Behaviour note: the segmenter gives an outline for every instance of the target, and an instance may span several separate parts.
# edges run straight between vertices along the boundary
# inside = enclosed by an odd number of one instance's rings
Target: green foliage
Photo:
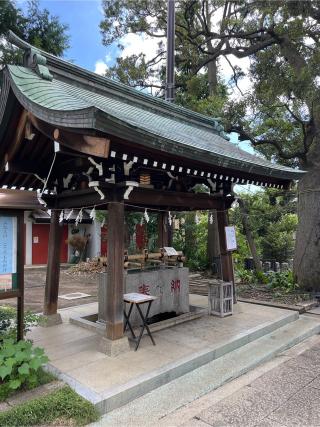
[[[285,193],[285,192],[273,189],[267,189],[258,191],[254,193],[241,193],[240,197],[245,202],[248,213],[248,222],[252,231],[256,246],[261,259],[266,260],[275,260],[279,262],[284,262],[293,257],[294,245],[294,234],[297,228],[296,201],[294,191]],[[232,223],[236,225],[237,233],[238,250],[234,254],[236,260],[236,264],[243,265],[244,258],[251,256],[248,247],[245,237],[245,233],[243,229],[241,213],[239,208],[235,208],[230,210],[230,218]]]
[[[36,376],[33,381],[26,381],[23,385],[22,390],[29,390],[37,387],[41,385],[46,384],[55,380],[57,378],[52,374],[48,372],[47,372],[40,367],[35,374]],[[11,388],[10,387],[9,382],[4,382],[0,384],[0,402],[4,401],[5,400],[17,390]],[[18,389],[19,392],[21,390],[19,389]]]
[[[272,289],[279,290],[284,293],[291,293],[295,291],[299,288],[298,284],[295,282],[293,273],[292,271],[288,271],[286,272],[279,272],[271,273],[269,276],[269,285]]]
[[[295,231],[298,223],[296,214],[285,214],[280,218],[278,222],[268,224],[266,232],[266,237],[260,240],[261,244],[261,248],[264,259],[275,259],[280,262],[284,262],[293,256],[294,245],[293,234]]]
[[[214,117],[220,116],[228,97],[228,93],[225,84],[219,82],[216,88],[214,95],[210,95],[209,91],[208,74],[204,72],[204,74],[192,76],[180,74],[177,81],[181,81],[184,83],[176,90],[176,98],[175,102],[194,111]]]
[[[207,249],[207,213],[198,213],[200,221],[197,225],[195,219],[195,213],[177,214],[177,218],[184,219],[181,224],[179,230],[176,230],[174,234],[173,245],[177,250],[182,250],[187,259],[186,264],[191,270],[204,270],[208,268]]]
[[[254,274],[252,271],[244,269],[243,267],[238,266],[235,271],[236,277],[240,280],[241,284],[250,284],[254,283]]]
[[[0,341],[5,340],[3,339],[9,338],[16,339],[17,333],[17,312],[15,308],[8,306],[0,306]],[[35,314],[30,311],[27,311],[24,316],[24,333],[29,331],[31,327],[36,326],[41,322],[41,317]]]
[[[260,271],[254,271],[246,270],[242,267],[238,267],[235,272],[236,273],[236,277],[239,278],[240,282],[243,284],[256,284],[258,283],[263,284],[267,284],[269,280],[267,275],[264,273]]]
[[[60,423],[62,421],[68,425],[73,425],[82,426],[98,420],[99,414],[93,405],[75,393],[69,386],[62,387],[62,389],[55,391],[48,395],[26,402],[11,409],[0,413],[0,426],[18,426],[47,425],[53,423],[56,419]]]
[[[69,37],[66,32],[68,28],[66,24],[61,24],[59,18],[51,15],[47,9],[40,9],[38,0],[29,0],[26,14],[18,7],[14,1],[10,0],[2,0],[0,10],[0,69],[2,64],[15,63],[21,59],[18,51],[13,50],[11,45],[6,40],[6,36],[9,30],[11,30],[24,40],[37,47],[60,57],[69,46]]]
[[[5,339],[0,346],[0,377],[3,383],[7,384],[8,386],[7,390],[14,390],[22,388],[24,386],[31,388],[38,383],[38,378],[37,373],[44,364],[48,362],[48,358],[44,353],[44,349],[37,347],[33,347],[31,341],[22,341],[16,342],[12,339]]]
[[[7,332],[12,326],[12,324],[17,315],[16,311],[13,307],[9,306],[3,306],[1,307],[0,308],[0,339],[3,334]]]

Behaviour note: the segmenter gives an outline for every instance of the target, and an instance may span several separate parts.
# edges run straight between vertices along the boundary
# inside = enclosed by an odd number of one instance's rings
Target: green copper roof
[[[39,57],[46,57],[46,64],[42,61],[40,70],[33,64],[30,68],[19,66],[8,66],[5,72],[5,79],[9,80],[15,95],[23,106],[37,117],[54,125],[77,128],[92,128],[126,139],[141,146],[145,146],[182,157],[200,161],[208,165],[224,167],[237,171],[243,171],[263,176],[286,180],[299,179],[303,172],[269,162],[261,157],[248,153],[229,141],[217,120],[166,102],[90,72],[39,50]],[[29,48],[24,42],[20,41],[20,47]]]

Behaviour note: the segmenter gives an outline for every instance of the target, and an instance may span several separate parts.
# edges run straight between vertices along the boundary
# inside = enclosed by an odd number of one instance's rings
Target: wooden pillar
[[[46,279],[45,295],[44,300],[44,311],[43,309],[45,315],[54,315],[57,313],[58,297],[59,288],[60,266],[60,250],[62,234],[62,227],[59,223],[60,210],[53,210],[51,213],[51,217],[49,237],[48,256]]]
[[[223,210],[221,211],[217,211],[217,216],[219,235],[220,248],[221,266],[221,270],[222,280],[229,282],[234,282],[232,255],[230,251],[227,251],[226,241],[225,228],[228,224],[228,219],[227,210]]]
[[[169,246],[168,233],[168,226],[169,228],[168,219],[168,214],[165,212],[160,212],[158,215],[158,247],[161,248],[165,246]]]
[[[123,314],[124,272],[123,262],[124,246],[124,204],[121,202],[113,202],[108,205],[108,258],[106,300],[106,337],[111,340],[116,340],[123,337]]]
[[[212,273],[213,277],[219,278],[221,275],[221,268],[220,249],[219,234],[217,216],[217,210],[208,211],[208,225],[207,248],[207,253],[210,269]],[[212,217],[212,221],[210,221],[210,217]]]

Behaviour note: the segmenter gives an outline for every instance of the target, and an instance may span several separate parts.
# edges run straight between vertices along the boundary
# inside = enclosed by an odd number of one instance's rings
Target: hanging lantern
[[[151,178],[149,173],[141,173],[139,177],[139,181],[140,185],[150,185],[151,183]]]

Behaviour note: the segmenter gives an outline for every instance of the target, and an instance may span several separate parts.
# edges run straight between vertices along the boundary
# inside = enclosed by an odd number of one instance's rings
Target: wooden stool
[[[125,322],[124,329],[124,333],[128,326],[130,330],[132,337],[136,342],[135,352],[138,348],[145,329],[146,329],[149,336],[154,346],[155,343],[150,331],[149,327],[147,323],[150,310],[153,301],[157,299],[157,297],[138,293],[127,293],[129,294],[124,294],[123,298],[124,302],[131,304],[127,315],[125,308],[124,311]],[[136,306],[143,323],[140,328],[140,332],[139,337],[135,336],[132,326],[130,322],[130,318],[134,304]],[[144,315],[139,305],[148,304],[147,310],[145,316]]]

